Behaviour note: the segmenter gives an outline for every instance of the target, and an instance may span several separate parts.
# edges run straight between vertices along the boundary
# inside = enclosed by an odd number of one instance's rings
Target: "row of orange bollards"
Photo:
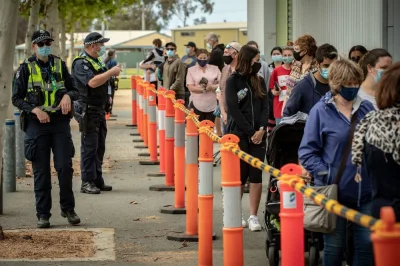
[[[192,118],[194,113],[187,116],[178,106],[183,107],[184,103],[181,99],[177,101],[175,107],[172,99],[176,94],[172,91],[167,91],[163,88],[158,89],[158,95],[153,91],[154,86],[138,77],[133,76],[131,80],[132,90],[132,126],[136,126],[144,145],[148,150],[149,160],[139,163],[152,165],[159,164],[159,172],[157,176],[165,176],[164,184],[151,186],[149,190],[158,191],[174,191],[174,203],[161,208],[161,213],[174,214],[186,214],[186,229],[184,234],[170,235],[166,239],[178,241],[188,241],[199,242],[198,249],[198,265],[205,266],[213,265],[212,242],[216,237],[213,231],[213,141],[206,133],[212,131],[214,124],[210,121],[201,121],[199,130]],[[228,134],[221,139],[221,165],[224,215],[223,220],[223,266],[244,266],[243,245],[243,229],[241,223],[241,202],[240,159],[227,148],[232,147],[238,148],[239,137]],[[304,265],[304,232],[298,228],[303,228],[303,195],[295,191],[293,187],[282,182],[280,187],[281,195],[281,266]],[[393,209],[382,208],[384,227],[373,233],[372,238],[377,266],[396,266],[400,260],[400,229],[394,226],[395,222]],[[288,164],[281,169],[282,175],[301,175],[301,168],[294,164]],[[160,157],[158,162],[157,145],[159,145]],[[158,97],[158,106],[155,104]]]

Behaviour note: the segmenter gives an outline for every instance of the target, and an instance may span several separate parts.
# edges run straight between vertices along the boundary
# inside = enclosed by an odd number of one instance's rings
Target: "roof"
[[[106,30],[104,33],[104,37],[110,38],[110,41],[106,43],[106,47],[113,47],[126,42],[141,38],[154,33],[157,33],[157,31],[137,31],[131,30],[133,31],[124,30],[120,31],[116,30]],[[83,39],[91,32],[82,32],[80,33],[74,33],[75,49],[79,49],[83,47]],[[66,45],[66,49],[70,49],[70,41],[71,35],[66,33],[67,40]],[[16,48],[18,50],[24,49],[25,45],[23,42],[23,44],[17,45]],[[102,31],[97,31],[100,32]]]
[[[177,30],[206,30],[225,29],[246,29],[247,27],[247,22],[220,22],[216,23],[212,23],[202,24],[191,26],[179,28],[172,29],[176,31]]]

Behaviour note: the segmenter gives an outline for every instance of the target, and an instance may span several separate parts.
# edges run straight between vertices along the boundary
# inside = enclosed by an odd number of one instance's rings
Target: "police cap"
[[[42,41],[47,40],[54,41],[54,40],[51,36],[49,32],[45,30],[38,30],[33,32],[31,40],[32,43],[38,43]]]
[[[109,41],[111,39],[107,38],[104,38],[100,33],[96,32],[91,32],[85,37],[84,41],[84,45],[90,44],[101,43],[105,43]]]

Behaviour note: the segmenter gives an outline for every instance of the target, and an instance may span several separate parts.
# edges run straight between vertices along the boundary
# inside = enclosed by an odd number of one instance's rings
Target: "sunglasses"
[[[43,47],[44,45],[49,46],[51,46],[52,42],[48,41],[42,41],[44,42],[40,42],[36,43],[38,47]]]
[[[170,51],[174,51],[176,49],[174,48],[168,48],[165,50]]]
[[[236,50],[233,46],[230,46],[229,44],[225,46],[226,49],[230,49],[231,48],[238,52],[240,51]]]

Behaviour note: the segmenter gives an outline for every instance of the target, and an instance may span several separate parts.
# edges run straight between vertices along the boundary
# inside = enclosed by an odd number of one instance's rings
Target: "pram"
[[[304,131],[306,116],[301,119],[283,120],[272,132],[268,139],[267,160],[270,165],[278,169],[289,163],[298,163],[298,151]],[[279,251],[281,246],[280,239],[280,224],[279,220],[280,204],[280,195],[277,186],[277,179],[272,176],[268,187],[265,211],[265,225],[267,233],[266,244],[266,254],[269,260],[269,266],[279,266]],[[305,230],[305,250],[309,252],[309,266],[317,266],[319,262],[319,253],[323,248],[323,243],[322,234],[310,232]]]

